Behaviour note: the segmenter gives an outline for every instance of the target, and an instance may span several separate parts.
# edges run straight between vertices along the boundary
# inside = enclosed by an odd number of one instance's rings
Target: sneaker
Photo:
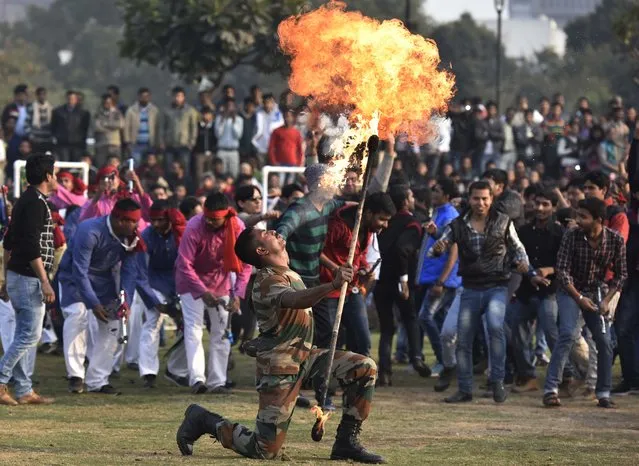
[[[639,392],[639,387],[633,386],[629,383],[623,380],[619,384],[612,389],[611,393],[616,395],[623,396]]]
[[[444,369],[444,367],[441,363],[437,363],[436,365],[432,367],[431,372],[431,377],[439,377],[439,376]]]
[[[518,394],[536,391],[538,391],[539,387],[536,378],[531,378],[526,381],[512,388],[512,392]]]
[[[152,374],[146,374],[148,375],[144,375],[144,388],[147,389],[151,389],[156,388],[156,375]]]
[[[32,390],[31,392],[24,396],[17,399],[17,403],[21,405],[31,404],[36,405],[46,405],[54,403],[56,399],[52,398],[42,397]]]
[[[70,377],[68,383],[68,391],[73,394],[79,394],[83,393],[84,390],[84,386],[83,379],[79,377]]]
[[[538,367],[545,367],[549,365],[550,361],[547,355],[545,353],[538,356],[536,356],[536,360],[535,365]]]
[[[496,382],[494,383],[493,384],[493,400],[497,403],[504,403],[507,397],[507,393],[504,384],[501,382]]]
[[[561,402],[557,394],[553,392],[548,393],[544,394],[542,401],[544,406],[550,408],[554,408],[561,407]]]
[[[191,392],[194,394],[203,394],[207,392],[207,388],[205,384],[203,382],[199,381],[198,380],[191,388]]]
[[[206,393],[212,394],[227,395],[232,393],[232,390],[223,385],[221,386],[216,387],[209,389],[207,389]]]
[[[117,396],[121,395],[121,391],[120,393],[116,388],[109,384],[103,386],[99,389],[93,390],[89,390],[89,393],[100,394]]]
[[[8,388],[6,384],[0,384],[0,405],[5,405],[14,406],[18,405],[18,403],[10,394],[8,390]]]
[[[597,406],[601,408],[610,409],[612,409],[616,408],[616,404],[609,398],[602,398],[598,400],[598,402]]]
[[[471,402],[473,398],[472,394],[459,391],[449,397],[445,398],[444,401],[445,402],[450,404],[459,403]]]
[[[179,387],[188,387],[190,386],[187,378],[185,377],[181,377],[173,374],[167,369],[166,369],[164,374],[164,378]]]

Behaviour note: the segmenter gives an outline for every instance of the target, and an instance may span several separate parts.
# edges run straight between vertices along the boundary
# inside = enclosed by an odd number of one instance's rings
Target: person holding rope
[[[344,282],[351,282],[354,276],[352,265],[338,267],[333,281],[307,289],[299,275],[288,267],[289,259],[285,241],[277,232],[248,228],[238,238],[234,251],[242,261],[258,268],[252,295],[261,336],[247,345],[247,353],[256,356],[257,372],[256,384],[260,399],[255,431],[226,419],[195,404],[187,408],[184,420],[177,433],[177,443],[182,455],[192,455],[194,442],[205,434],[210,434],[224,446],[246,457],[258,459],[274,459],[279,457],[296,403],[297,394],[306,382],[318,386],[329,362],[329,349],[313,348],[314,321],[311,306],[341,287]],[[370,413],[378,367],[369,357],[349,352],[335,351],[332,374],[343,389],[343,413],[330,459],[379,464],[384,462],[382,457],[366,450],[359,442],[360,427]]]

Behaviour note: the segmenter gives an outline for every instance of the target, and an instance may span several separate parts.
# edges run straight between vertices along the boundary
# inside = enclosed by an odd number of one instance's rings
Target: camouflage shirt
[[[288,292],[303,290],[306,288],[301,278],[296,272],[284,267],[266,267],[257,272],[253,289],[252,298],[262,342],[261,347],[257,354],[257,366],[258,374],[265,375],[294,375],[298,373],[300,365],[309,357],[312,348],[314,324],[311,309],[293,309],[281,307],[281,300],[283,295]]]

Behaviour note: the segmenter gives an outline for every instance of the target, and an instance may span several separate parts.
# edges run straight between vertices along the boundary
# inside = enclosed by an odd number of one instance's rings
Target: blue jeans
[[[557,342],[553,351],[547,373],[544,389],[544,393],[557,393],[562,374],[570,353],[573,344],[580,338],[582,329],[582,317],[592,334],[597,350],[597,381],[595,391],[597,398],[609,398],[612,382],[612,346],[610,336],[609,326],[606,322],[606,328],[604,333],[603,323],[599,314],[594,312],[582,312],[575,300],[563,292],[558,292],[557,301],[559,310],[559,333]]]
[[[419,314],[419,322],[423,331],[425,332],[429,339],[438,363],[443,365],[442,344],[440,337],[441,328],[433,317],[440,312],[446,312],[450,307],[455,297],[456,289],[450,288],[444,288],[441,296],[434,298],[430,295],[430,286],[425,294]]]
[[[530,324],[536,319],[538,328],[545,334],[552,352],[558,338],[557,315],[557,302],[555,294],[544,298],[532,296],[526,303],[518,299],[509,306],[509,310],[512,314],[513,347],[518,375],[525,378],[535,378],[536,374],[533,355],[531,350],[532,346],[532,334]]]
[[[8,270],[6,288],[16,315],[15,335],[13,341],[0,361],[0,384],[7,384],[13,376],[14,382],[14,393],[16,398],[22,397],[32,392],[32,382],[28,372],[28,351],[38,344],[41,336],[45,311],[41,284],[38,278],[23,276]]]
[[[458,321],[457,370],[459,391],[465,393],[472,393],[473,377],[473,364],[472,355],[474,339],[480,329],[482,315],[485,314],[489,338],[488,344],[491,364],[489,381],[495,383],[503,382],[505,374],[506,344],[504,329],[507,295],[507,287],[496,287],[484,290],[477,290],[465,288],[462,293]]]
[[[370,356],[371,346],[371,338],[365,300],[361,293],[355,294],[351,294],[347,295],[345,300],[341,324],[346,330],[345,334],[346,346],[349,351],[367,356]],[[327,305],[334,323],[336,314],[339,298],[326,298]]]

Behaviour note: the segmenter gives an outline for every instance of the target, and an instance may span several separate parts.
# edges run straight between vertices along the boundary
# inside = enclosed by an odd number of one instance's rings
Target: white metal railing
[[[88,164],[84,162],[73,162],[55,161],[55,168],[82,170],[82,180],[88,187],[89,181],[89,176],[90,168]],[[22,172],[26,165],[26,160],[16,160],[13,165],[14,177],[14,196],[16,199],[20,197],[21,192],[23,191],[22,180]],[[85,191],[85,198],[87,195]]]
[[[271,173],[304,173],[306,167],[296,167],[274,166],[267,165],[262,168],[262,197],[263,195],[262,212],[263,214],[267,212],[268,208],[266,200],[268,195],[268,178]]]

